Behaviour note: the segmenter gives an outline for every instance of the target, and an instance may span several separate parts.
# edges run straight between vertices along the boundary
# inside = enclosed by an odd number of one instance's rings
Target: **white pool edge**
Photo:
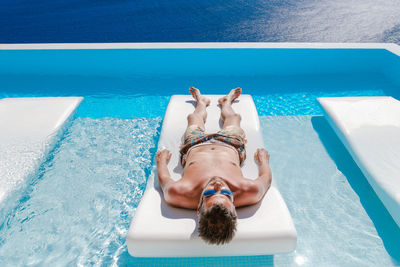
[[[78,107],[83,100],[83,97],[28,97],[24,98],[0,98],[1,116],[9,116],[10,119],[2,121],[2,126],[3,132],[0,133],[0,152],[4,153],[3,149],[8,149],[8,146],[12,147],[18,143],[23,147],[27,147],[29,152],[33,152],[36,156],[23,164],[29,167],[18,170],[19,161],[3,162],[0,165],[0,174],[11,173],[13,178],[10,180],[7,175],[0,177],[7,186],[2,187],[0,193],[0,221],[4,221],[4,217],[10,212],[10,208],[14,208],[16,203],[29,182],[41,166],[62,136],[74,116]],[[11,159],[25,159],[21,155],[25,150],[21,151],[17,150],[8,151],[13,154]],[[23,104],[28,103],[25,110],[20,107],[14,108],[18,103]],[[46,110],[56,111],[56,115],[52,114],[46,115]],[[35,122],[42,120],[50,119],[44,124]],[[34,123],[25,123],[26,118]],[[47,107],[52,101],[54,106]],[[41,126],[35,128],[35,123]],[[39,144],[37,147],[30,144]],[[39,108],[42,104],[45,108]],[[16,123],[8,123],[14,120]],[[34,104],[29,105],[29,101]]]
[[[373,140],[368,132],[371,131],[371,127],[377,128],[384,127],[374,122],[374,118],[370,119],[368,112],[364,110],[358,110],[357,114],[352,113],[347,116],[355,116],[364,122],[352,130],[354,126],[348,121],[344,121],[342,116],[338,112],[338,107],[332,106],[331,104],[342,99],[348,102],[347,106],[357,102],[368,101],[375,101],[379,104],[382,101],[388,99],[398,105],[398,101],[391,97],[321,97],[317,99],[322,108],[324,116],[332,128],[364,175],[374,191],[380,199],[395,222],[400,227],[400,196],[397,192],[400,184],[386,179],[392,177],[398,177],[399,172],[397,168],[390,168],[388,172],[382,171],[389,165],[396,166],[396,162],[395,153],[383,153],[385,141],[391,139],[390,135],[384,134],[376,135]],[[384,155],[381,162],[372,159],[366,154],[371,154]],[[387,103],[383,103],[387,106],[384,115],[389,116]],[[391,127],[399,129],[392,121]],[[399,113],[394,109],[390,111],[394,114]],[[397,146],[394,142],[392,147],[396,150]],[[356,128],[358,133],[354,134]],[[360,136],[360,130],[363,132]]]
[[[18,44],[0,44],[0,50],[31,50],[54,49],[126,49],[204,49],[211,48],[215,49],[238,48],[250,48],[289,49],[372,49],[385,49],[395,54],[400,56],[400,46],[394,43],[324,43],[318,42],[314,43],[288,42],[175,42],[168,42],[166,43],[58,43]]]

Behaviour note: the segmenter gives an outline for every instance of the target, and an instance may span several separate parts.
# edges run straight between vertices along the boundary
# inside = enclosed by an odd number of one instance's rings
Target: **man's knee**
[[[203,130],[203,132],[205,128],[204,124],[204,120],[199,115],[195,114],[189,114],[187,117],[188,123],[188,127],[195,126]]]
[[[190,121],[195,121],[201,119],[199,116],[200,115],[195,114],[191,113],[193,114],[189,114],[187,117],[187,119],[190,123]]]
[[[233,119],[240,121],[241,121],[242,118],[240,114],[236,113],[233,115]]]

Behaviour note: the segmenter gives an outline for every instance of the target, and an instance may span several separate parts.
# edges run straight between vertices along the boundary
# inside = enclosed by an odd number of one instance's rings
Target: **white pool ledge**
[[[326,118],[368,180],[370,184],[397,224],[400,226],[400,101],[390,97],[327,97],[318,99],[326,113]]]
[[[26,179],[36,171],[51,146],[55,141],[57,134],[65,123],[82,101],[83,97],[45,97],[43,98],[8,98],[0,99],[0,204],[7,198],[17,189],[25,184]]]

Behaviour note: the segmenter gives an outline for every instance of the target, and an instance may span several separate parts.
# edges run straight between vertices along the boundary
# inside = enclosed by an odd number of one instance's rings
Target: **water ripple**
[[[16,265],[51,265],[55,263],[59,265],[74,265],[103,264],[108,265],[114,260],[111,255],[119,251],[124,247],[125,235],[132,217],[144,190],[146,181],[146,170],[151,168],[153,151],[158,134],[161,118],[149,119],[118,119],[108,118],[100,119],[78,118],[73,123],[67,135],[58,146],[51,161],[46,163],[41,177],[31,189],[27,201],[18,207],[14,213],[7,218],[7,224],[0,232],[0,258],[9,264]]]

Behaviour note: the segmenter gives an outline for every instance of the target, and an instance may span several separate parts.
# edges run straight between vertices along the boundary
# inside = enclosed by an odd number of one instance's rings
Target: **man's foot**
[[[202,95],[201,96],[200,90],[194,87],[190,87],[189,90],[189,91],[192,95],[194,99],[198,102],[202,103],[206,106],[209,106],[210,104],[210,99]]]
[[[239,97],[242,91],[242,89],[240,88],[235,88],[237,89],[232,89],[229,93],[229,94],[223,97],[218,100],[219,105],[224,105],[222,104],[228,103],[230,104]]]

